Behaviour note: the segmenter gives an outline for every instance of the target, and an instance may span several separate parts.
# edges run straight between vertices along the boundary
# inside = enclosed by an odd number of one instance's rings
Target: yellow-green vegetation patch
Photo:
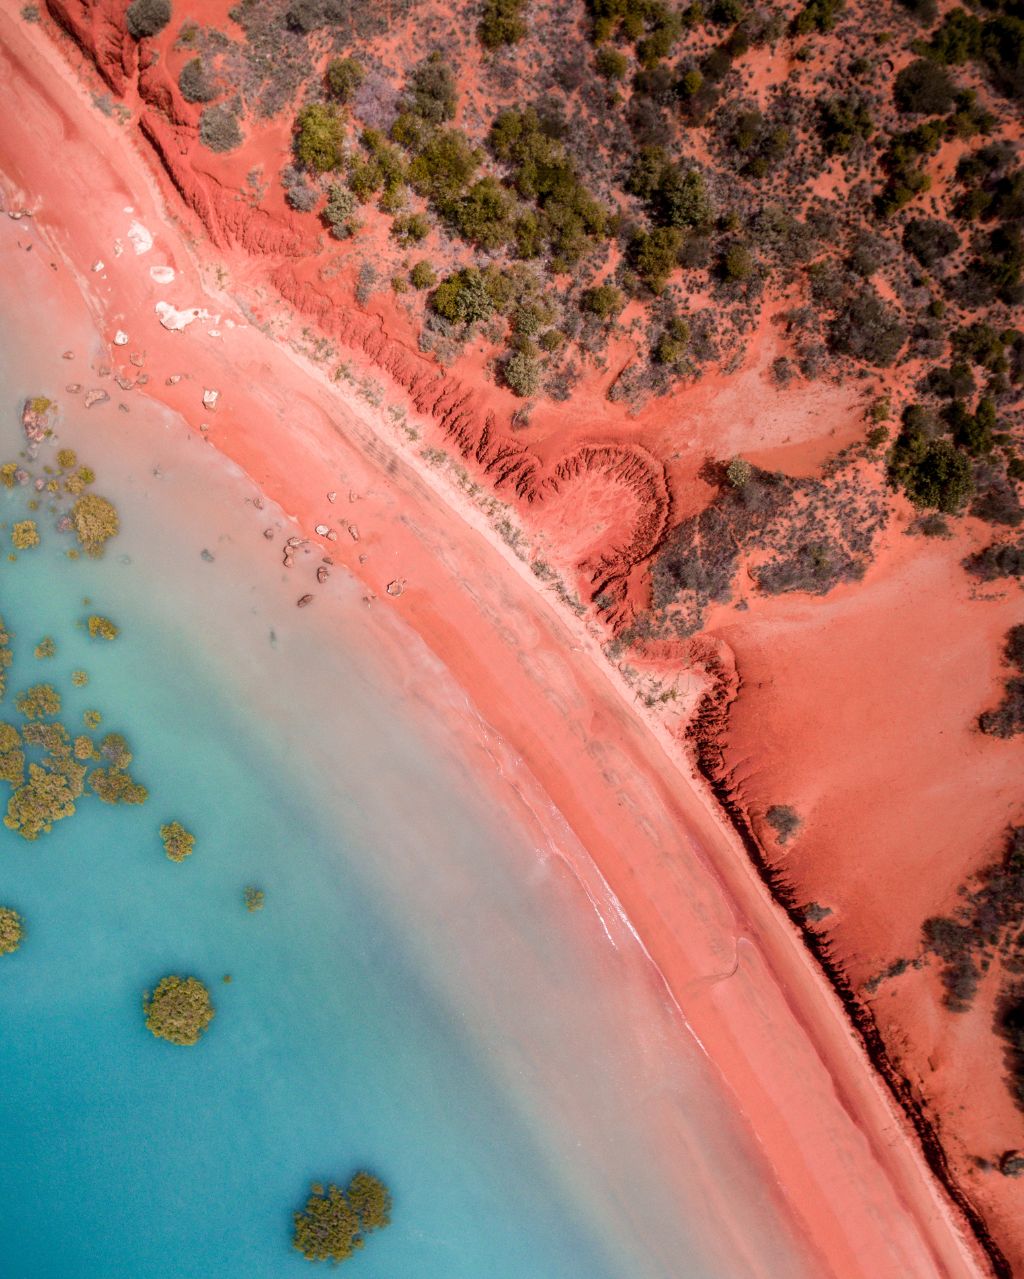
[[[17,710],[27,719],[32,720],[41,719],[59,714],[61,709],[61,696],[51,684],[36,684],[19,694],[16,700]]]
[[[113,504],[107,499],[95,494],[84,494],[74,504],[70,513],[71,522],[80,543],[91,556],[98,556],[102,554],[106,542],[118,534],[119,528],[119,519],[117,511]]]
[[[246,907],[249,912],[256,912],[263,909],[265,902],[265,893],[260,889],[254,886],[250,885],[245,887],[244,892],[244,899]]]
[[[160,833],[166,855],[171,861],[180,862],[192,854],[195,843],[195,836],[188,832],[177,820],[161,826]]]
[[[13,488],[15,484],[18,468],[17,462],[9,462],[0,466],[0,480],[6,488]]]
[[[41,659],[52,658],[56,652],[56,645],[55,641],[52,637],[46,636],[36,646],[34,652],[35,659]]]
[[[215,1014],[206,986],[196,978],[171,975],[161,980],[152,994],[147,991],[142,999],[147,1027],[153,1035],[175,1044],[187,1046],[195,1045],[208,1026]]]
[[[77,464],[77,455],[74,449],[65,448],[58,451],[57,456],[57,460],[59,467],[63,470],[69,470],[74,468]]]
[[[74,687],[83,687],[87,685],[89,678],[87,673],[83,670],[74,670],[71,675],[71,682]]]
[[[86,710],[83,714],[83,722],[87,728],[94,730],[99,727],[102,721],[102,714],[97,710]]]
[[[116,638],[120,632],[118,627],[109,619],[101,615],[90,615],[87,623],[89,635],[93,638],[101,638],[108,641]]]
[[[149,797],[147,788],[134,780],[127,771],[134,757],[124,737],[117,733],[109,733],[104,736],[100,743],[98,753],[105,766],[94,768],[89,777],[90,787],[102,801],[111,804],[141,804]]]
[[[53,823],[75,814],[75,800],[81,793],[81,776],[86,771],[78,765],[71,766],[78,771],[50,769],[31,762],[29,766],[29,780],[11,794],[4,820],[5,826],[16,831],[28,840],[35,840],[39,834],[51,831]]]
[[[17,550],[25,550],[39,545],[40,538],[35,520],[28,519],[13,523],[11,533],[12,543]]]
[[[22,918],[13,908],[0,906],[0,955],[10,954],[17,950],[24,936],[24,928]]]
[[[75,737],[73,747],[75,758],[81,761],[88,761],[100,757],[92,740],[89,736],[83,734]]]
[[[29,402],[29,407],[34,414],[41,415],[46,413],[54,402],[45,396],[35,396]]]
[[[317,1261],[330,1260],[337,1263],[349,1258],[364,1245],[364,1235],[390,1224],[391,1202],[390,1192],[384,1183],[369,1173],[359,1172],[351,1180],[344,1192],[337,1185],[313,1183],[304,1210],[294,1214],[293,1244],[308,1260]]]

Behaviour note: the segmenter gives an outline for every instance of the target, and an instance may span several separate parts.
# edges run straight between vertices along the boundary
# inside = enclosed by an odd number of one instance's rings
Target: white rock
[[[115,334],[113,341],[115,345],[122,346],[127,345],[129,340],[128,334],[121,330],[118,330]]]
[[[152,249],[153,243],[153,237],[150,231],[139,221],[133,220],[127,233],[137,255],[145,253]]]
[[[156,282],[163,285],[170,284],[175,278],[175,270],[171,267],[167,265],[157,265],[150,268],[150,276]]]
[[[181,331],[194,321],[201,318],[208,318],[208,312],[199,308],[192,308],[184,310],[178,310],[165,301],[155,303],[155,310],[163,327],[172,331]]]
[[[318,536],[325,537],[330,531],[327,525],[321,524],[317,524],[315,527],[315,531]]]
[[[118,257],[123,254],[123,244],[120,239],[116,239],[114,243],[114,254]]]
[[[220,396],[220,391],[213,389],[204,389],[203,396],[203,406],[211,410],[215,410]]]
[[[337,498],[337,491],[332,491],[327,493],[327,500],[332,503],[336,502]]]
[[[91,270],[95,273],[101,272],[105,266],[104,262],[101,260],[97,260],[92,266]]]

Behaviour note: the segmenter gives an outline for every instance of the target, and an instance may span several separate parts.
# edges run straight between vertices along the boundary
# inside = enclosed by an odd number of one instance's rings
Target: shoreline
[[[834,1274],[900,1274],[866,1255],[874,1213],[892,1212],[908,1198],[919,1224],[882,1230],[907,1249],[928,1229],[941,1237],[924,1244],[929,1268],[901,1273],[979,1274],[945,1205],[848,1028],[819,971],[764,891],[760,880],[669,742],[632,709],[595,644],[553,605],[517,562],[516,584],[470,588],[467,566],[485,580],[496,550],[508,565],[515,561],[475,509],[408,466],[408,450],[395,448],[365,406],[348,403],[346,429],[324,439],[326,410],[342,398],[336,388],[305,389],[296,356],[254,334],[247,367],[290,368],[309,410],[302,432],[287,439],[306,446],[306,474],[282,475],[277,455],[282,440],[253,438],[274,401],[253,386],[248,395],[228,380],[227,359],[218,360],[216,339],[201,347],[197,329],[167,336],[157,327],[151,301],[158,292],[179,306],[201,305],[200,284],[178,259],[175,289],[155,290],[146,277],[168,235],[149,176],[149,206],[139,217],[157,236],[158,248],[136,260],[129,247],[115,265],[119,289],[105,305],[93,291],[92,305],[105,330],[146,326],[146,341],[161,341],[160,362],[181,342],[181,359],[220,380],[195,379],[164,389],[158,375],[150,386],[192,421],[210,419],[209,438],[288,511],[297,514],[306,530],[333,513],[323,500],[310,498],[312,479],[332,474],[344,445],[363,451],[363,460],[346,458],[370,492],[358,502],[360,541],[370,552],[369,566],[355,565],[354,547],[345,547],[345,563],[378,596],[371,607],[396,607],[453,675],[486,723],[521,759],[588,851],[762,1144],[785,1189],[809,1239],[817,1235]],[[892,1181],[871,1210],[827,1189],[848,1165],[823,1138],[812,1152],[801,1146],[796,1133],[811,1126],[811,1105],[781,1078],[769,1081],[772,1060],[804,1064],[819,1086],[818,1105],[836,1108],[822,1129],[846,1136],[848,1161],[858,1160],[863,1177]],[[61,178],[43,169],[25,189],[37,193],[52,183],[39,224],[89,253],[81,231],[92,215],[86,190],[62,192],[75,211],[60,208]],[[753,1049],[743,1031],[750,1003],[768,1009]],[[199,401],[203,383],[224,388],[217,414],[205,414]],[[75,143],[85,155],[91,147],[86,135],[115,127],[90,115]],[[383,591],[390,574],[409,580],[401,599],[386,600]],[[241,324],[224,338],[225,350],[245,352],[247,335]],[[129,219],[100,199],[100,226]],[[622,833],[643,839],[645,825],[648,847],[625,854]],[[537,723],[523,721],[523,705],[546,712]],[[373,499],[383,500],[384,514],[365,519]],[[729,948],[730,925],[748,945]],[[85,260],[78,262],[82,282],[93,289]],[[397,481],[372,470],[395,465]],[[133,152],[122,172],[142,165]],[[8,93],[16,94],[17,74],[8,77]],[[566,649],[589,649],[579,662]],[[496,641],[510,650],[502,666]],[[5,145],[16,151],[14,126]],[[735,964],[738,980],[722,981]],[[795,1124],[780,1116],[787,1104]],[[75,165],[64,171],[71,187]]]

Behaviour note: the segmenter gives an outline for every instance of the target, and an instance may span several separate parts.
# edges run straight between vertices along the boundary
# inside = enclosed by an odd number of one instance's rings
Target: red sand
[[[0,167],[21,196],[7,205],[36,209],[35,226],[54,248],[54,287],[85,285],[102,331],[127,330],[130,344],[109,356],[145,349],[151,391],[196,425],[209,422],[209,438],[311,534],[316,523],[358,523],[360,542],[342,536],[332,552],[365,581],[377,608],[397,608],[451,670],[483,718],[525,762],[607,879],[754,1132],[823,1275],[903,1277],[986,1273],[986,1264],[965,1226],[946,1200],[801,940],[766,895],[741,849],[698,787],[666,733],[660,741],[630,705],[603,663],[595,640],[551,604],[529,574],[490,534],[477,509],[423,471],[375,412],[339,393],[235,314],[203,294],[198,267],[171,226],[154,181],[116,123],[100,116],[42,36],[6,13],[0,19],[0,94],[7,123],[0,139]],[[160,329],[152,308],[160,297],[180,306],[203,305],[223,318],[178,335]],[[157,238],[153,252],[136,258],[125,237],[128,205]],[[155,286],[147,269],[171,261],[179,276],[172,286]],[[204,386],[222,391],[216,413],[201,407]],[[396,577],[407,582],[400,599],[388,599],[384,588]],[[135,396],[93,377],[128,403]],[[177,371],[188,375],[172,388],[163,379]],[[103,274],[88,273],[97,257],[108,264]],[[126,239],[123,257],[112,256],[117,237]],[[338,489],[339,504],[331,507],[324,494]]]

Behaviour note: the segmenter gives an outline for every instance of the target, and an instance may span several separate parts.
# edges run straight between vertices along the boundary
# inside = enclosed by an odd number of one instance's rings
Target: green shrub
[[[311,103],[300,111],[296,120],[295,154],[299,162],[314,173],[322,173],[336,170],[341,166],[343,158],[344,125],[335,107],[320,103]]]
[[[487,176],[473,184],[466,193],[451,210],[450,218],[462,238],[483,250],[494,250],[507,243],[514,233],[511,220],[512,198],[495,178]]]
[[[680,317],[673,317],[658,338],[653,349],[653,356],[658,363],[671,366],[677,365],[682,361],[689,343],[690,333],[689,325]]]
[[[906,332],[896,312],[884,302],[869,285],[843,303],[830,329],[830,341],[835,351],[880,367],[887,367],[894,362],[906,340]]]
[[[430,230],[430,221],[423,212],[396,217],[392,222],[390,233],[404,248],[419,243],[426,238]]]
[[[238,120],[234,113],[222,106],[212,106],[204,109],[200,117],[199,134],[201,143],[211,151],[221,153],[230,151],[241,145],[243,139]]]
[[[527,397],[535,395],[540,388],[541,378],[541,366],[535,357],[523,351],[514,351],[505,361],[502,367],[502,377],[506,386],[518,396]]]
[[[409,180],[417,192],[427,198],[443,212],[450,212],[453,204],[467,187],[479,164],[480,154],[461,131],[449,128],[433,130],[408,166]]]
[[[832,30],[845,7],[845,0],[810,0],[793,20],[790,28],[794,34],[808,34],[814,32],[826,33]]]
[[[326,69],[326,83],[331,96],[342,103],[348,103],[365,80],[365,69],[355,58],[333,58]]]
[[[181,862],[193,853],[195,844],[195,836],[189,832],[177,821],[160,826],[160,834],[166,856],[174,862]]]
[[[333,236],[338,239],[347,239],[354,233],[355,225],[353,218],[355,207],[355,199],[352,193],[336,183],[332,183],[328,189],[328,198],[322,215]]]
[[[119,528],[119,518],[116,508],[108,499],[94,494],[87,494],[78,498],[70,510],[70,518],[79,543],[85,548],[88,554],[95,557],[102,554],[106,542],[117,535]]]
[[[894,83],[894,99],[898,108],[904,113],[933,115],[944,114],[952,106],[955,94],[955,87],[946,69],[929,59],[918,59],[899,72]]]
[[[913,505],[950,514],[959,512],[973,494],[973,480],[970,459],[945,438],[932,438],[920,413],[913,412],[914,405],[904,412],[902,429],[888,456],[888,475],[893,487],[902,488]]]
[[[51,684],[36,684],[19,694],[16,699],[16,707],[19,713],[29,720],[39,720],[59,715],[61,708],[61,696]]]
[[[431,298],[431,307],[437,314],[454,323],[467,324],[486,319],[495,312],[495,306],[488,278],[476,267],[468,267],[455,272],[440,283]]]
[[[450,68],[445,62],[440,52],[435,50],[414,69],[410,77],[408,103],[408,110],[427,123],[437,125],[456,118],[457,94],[454,76]]]
[[[740,282],[748,280],[754,273],[754,259],[748,247],[744,243],[736,242],[729,246],[722,259],[722,273],[725,280],[732,282]]]
[[[479,39],[485,47],[492,50],[503,46],[515,44],[527,34],[525,16],[526,0],[483,0],[481,19],[478,28]]]
[[[960,237],[957,231],[948,223],[933,219],[922,218],[908,220],[904,228],[902,240],[904,248],[924,266],[931,267],[952,255],[960,247]]]
[[[585,290],[581,298],[581,306],[583,310],[598,316],[603,319],[609,319],[619,314],[625,305],[625,300],[620,290],[612,285],[606,284]]]
[[[866,103],[858,96],[850,95],[831,99],[822,104],[820,114],[820,130],[827,150],[831,153],[845,154],[850,151],[857,139],[868,140],[874,132],[874,122]]]
[[[631,264],[639,277],[653,293],[660,294],[664,289],[670,276],[678,264],[679,255],[683,242],[683,232],[676,227],[659,227],[649,232],[640,231],[634,234],[628,246],[628,256]]]
[[[610,81],[620,81],[625,78],[629,65],[627,57],[620,51],[609,46],[603,46],[597,51],[595,62],[597,72],[603,78]]]
[[[126,24],[129,32],[136,40],[156,35],[168,25],[171,17],[171,7],[170,0],[133,0],[126,12]]]
[[[436,281],[436,274],[431,264],[424,259],[414,264],[410,272],[410,283],[418,290],[428,289],[433,287]]]
[[[0,906],[0,956],[12,953],[18,949],[24,936],[24,929],[23,922],[19,914],[12,908]]]
[[[178,1045],[191,1046],[197,1043],[215,1015],[208,991],[204,984],[194,977],[183,978],[172,974],[162,979],[152,994],[145,992],[143,1002],[146,1024],[153,1035]]]

